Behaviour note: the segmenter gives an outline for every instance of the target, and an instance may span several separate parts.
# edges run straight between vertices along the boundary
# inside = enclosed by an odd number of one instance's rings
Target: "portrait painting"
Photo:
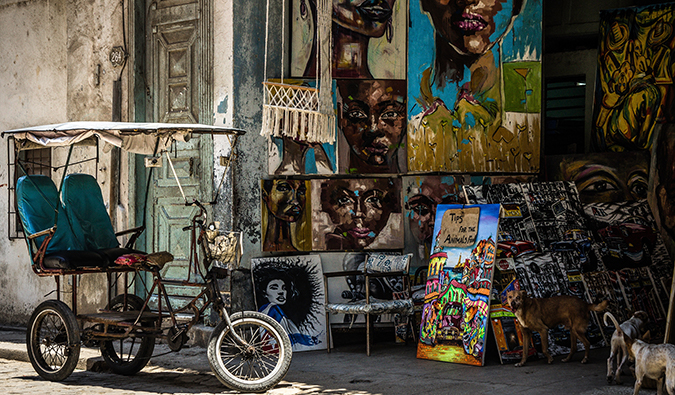
[[[410,2],[409,47],[415,49],[408,52],[408,171],[507,172],[536,173],[539,169],[541,132],[541,94],[542,4],[537,1],[511,0],[495,0],[476,2],[432,0],[415,0]]]
[[[369,0],[358,2],[347,0],[332,0],[332,78],[379,79],[405,79],[407,31],[406,20],[407,2],[399,0]],[[316,0],[292,0],[291,43],[291,77],[316,77],[317,60],[316,29],[317,23]]]
[[[354,250],[391,249],[403,248],[403,231],[401,205],[401,180],[396,178],[386,178],[343,179],[334,179],[312,180],[312,246],[315,251],[326,250],[335,250],[347,251]]]
[[[261,227],[262,241],[261,245],[263,251],[311,251],[311,200],[309,194],[310,183],[306,180],[292,179],[262,179],[261,184]]]
[[[671,256],[675,256],[675,124],[673,123],[663,124],[658,133],[656,143],[653,148],[650,167],[651,171],[649,185],[648,200],[658,226],[667,248]]]
[[[251,259],[251,270],[256,308],[261,312],[273,318],[280,323],[290,338],[292,344],[293,352],[311,350],[326,349],[326,324],[325,320],[323,275],[320,256],[315,255],[258,258]]]
[[[339,156],[339,174],[394,174],[406,172],[406,80],[337,80],[337,116]]]
[[[484,362],[486,339],[489,321],[489,305],[493,278],[500,209],[500,204],[482,205],[443,205],[437,205],[435,226],[433,232],[432,256],[429,263],[417,354],[418,358],[482,366]]]
[[[630,151],[621,153],[611,152],[603,152],[573,155],[547,156],[546,161],[546,176],[549,181],[570,181],[575,183],[582,203],[616,202],[641,200],[647,198],[649,178],[649,153],[645,151]]]
[[[593,120],[593,144],[596,151],[648,150],[653,146],[655,125],[666,122],[673,122],[674,115],[671,110],[674,101],[672,64],[675,45],[673,27],[675,20],[675,7],[673,3],[600,11],[600,37],[598,51],[598,65]]]

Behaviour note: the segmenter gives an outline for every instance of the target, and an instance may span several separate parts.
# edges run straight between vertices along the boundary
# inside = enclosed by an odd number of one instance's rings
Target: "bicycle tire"
[[[100,346],[101,355],[108,366],[114,373],[122,375],[133,375],[137,373],[145,367],[149,361],[154,350],[155,342],[155,336],[147,336],[142,337],[132,337],[116,340],[101,341]],[[144,300],[137,296],[132,294],[127,294],[127,310],[140,311],[144,304]],[[119,295],[112,299],[110,304],[106,309],[113,311],[121,311],[124,307],[124,295]]]
[[[284,378],[290,366],[292,355],[292,347],[289,337],[279,323],[269,316],[257,312],[248,311],[233,314],[231,318],[232,328],[222,321],[212,331],[207,350],[207,357],[212,370],[218,379],[225,385],[234,390],[245,392],[263,392],[275,386]],[[238,346],[231,334],[233,330],[248,343],[250,347]]]
[[[31,363],[36,372],[43,378],[50,381],[63,381],[73,372],[77,365],[81,349],[79,328],[76,317],[70,308],[63,302],[56,300],[48,300],[40,304],[34,311],[31,316],[26,337],[28,355]]]

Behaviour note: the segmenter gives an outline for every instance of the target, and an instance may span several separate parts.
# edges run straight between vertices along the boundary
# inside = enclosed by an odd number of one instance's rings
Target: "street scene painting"
[[[500,209],[500,204],[482,205],[443,205],[437,206],[431,258],[429,264],[417,353],[418,358],[483,366],[489,311],[489,301],[492,285]]]
[[[256,306],[257,310],[273,318],[280,323],[291,339],[292,347],[294,352],[299,351],[326,349],[326,326],[324,304],[325,299],[321,259],[319,255],[294,256],[257,258],[251,259],[251,270]]]

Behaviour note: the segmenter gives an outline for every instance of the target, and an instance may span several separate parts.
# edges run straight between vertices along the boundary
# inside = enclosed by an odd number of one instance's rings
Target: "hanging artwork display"
[[[410,17],[408,67],[408,171],[509,172],[536,173],[539,169],[540,154],[542,14],[541,2],[511,0],[494,4],[451,2],[436,0],[410,1]]]
[[[261,215],[262,241],[261,245],[263,251],[311,251],[311,200],[309,196],[310,184],[308,180],[290,179],[270,179],[261,181]]]
[[[663,124],[658,133],[656,143],[653,148],[648,198],[652,211],[670,255],[675,257],[675,123]]]
[[[600,36],[598,52],[598,66],[593,121],[593,143],[597,151],[615,151],[651,149],[654,138],[655,126],[660,123],[673,121],[674,115],[671,110],[673,102],[673,78],[672,67],[675,44],[673,28],[675,21],[675,3],[600,11]]]
[[[500,204],[486,205],[442,205],[437,206],[432,248],[433,254],[430,258],[417,354],[418,358],[460,363],[482,366],[484,361],[485,341],[488,322],[489,300],[492,283],[500,208]]]
[[[332,25],[332,52],[333,78],[382,79],[405,79],[407,28],[406,22],[407,2],[399,0],[387,0],[356,2],[348,2],[333,0]],[[293,0],[292,5],[291,44],[291,75],[295,77],[312,77],[316,75],[317,50],[316,45],[316,0]]]
[[[334,179],[312,180],[312,250],[337,250],[341,251],[375,249],[392,249],[403,248],[403,230],[401,208],[401,180],[397,178],[362,178],[357,179]]]
[[[301,115],[296,115],[291,112],[287,112],[280,101],[273,109],[279,108],[278,115],[270,118],[276,120],[266,127],[274,129],[265,134],[268,138],[268,167],[270,175],[277,175],[334,174],[337,170],[337,159],[335,133],[326,133],[326,137],[334,136],[327,142],[322,138],[298,131],[288,131],[284,129],[293,127],[297,129],[314,130],[323,126],[306,111],[300,111]],[[298,86],[294,91],[274,92],[283,96],[297,107],[301,107],[304,102],[310,102],[316,99],[310,96],[304,97],[303,87],[312,88],[316,87],[316,80],[286,80],[282,82],[287,86]],[[266,89],[283,89],[281,85],[271,85]],[[273,84],[282,80],[271,80]]]
[[[649,153],[645,151],[622,152],[604,152],[575,155],[547,156],[546,161],[546,173],[548,181],[570,181],[575,183],[582,203],[631,201],[645,199],[647,195],[649,179]]]
[[[339,173],[344,174],[394,174],[406,172],[406,80],[337,80],[337,123],[339,130]]]
[[[305,255],[301,256],[293,256],[262,258],[251,258],[251,268],[256,306],[259,311],[270,316],[280,323],[290,337],[294,352],[309,350],[326,349],[325,336],[326,327],[324,305],[325,299],[320,255]]]

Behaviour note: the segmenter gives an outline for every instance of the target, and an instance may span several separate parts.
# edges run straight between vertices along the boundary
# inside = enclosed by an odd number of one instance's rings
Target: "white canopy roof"
[[[2,137],[11,136],[16,140],[19,148],[55,147],[77,144],[94,137],[133,153],[152,155],[157,147],[157,153],[165,150],[174,141],[184,141],[188,139],[190,134],[213,134],[242,135],[246,132],[239,129],[199,124],[145,123],[110,122],[91,122],[87,121],[46,125],[9,130],[2,133]]]

